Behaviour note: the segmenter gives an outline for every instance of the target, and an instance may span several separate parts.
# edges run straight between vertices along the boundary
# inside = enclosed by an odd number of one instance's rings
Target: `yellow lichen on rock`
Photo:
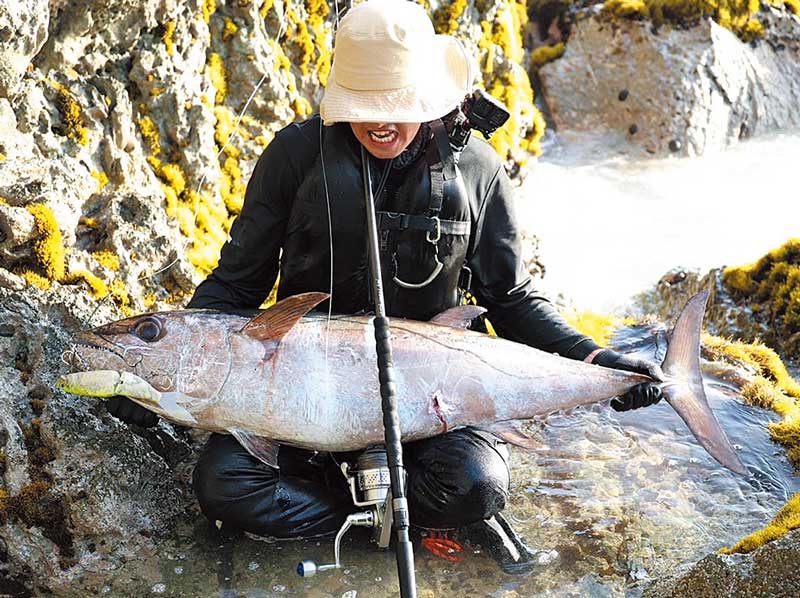
[[[330,8],[326,0],[306,0],[306,8],[308,15],[308,19],[311,30],[314,34],[314,41],[318,55],[315,64],[316,75],[320,85],[324,87],[327,83],[327,79],[330,71],[332,59],[332,52],[325,25],[325,19],[330,12]]]
[[[274,0],[264,0],[264,1],[259,9],[259,14],[262,19],[266,18],[267,14],[274,4]]]
[[[101,299],[107,296],[109,292],[107,285],[98,277],[92,273],[86,270],[78,269],[80,270],[74,270],[67,274],[63,282],[67,284],[73,284],[82,281],[88,283],[90,295],[95,299]]]
[[[791,355],[800,356],[800,237],[788,241],[782,246],[771,251],[753,264],[726,268],[722,277],[723,283],[735,297],[747,300],[754,311],[767,319],[776,334],[783,342],[786,352]]]
[[[211,16],[215,13],[217,8],[216,4],[216,0],[202,0],[201,9],[204,21],[206,24],[210,23]]]
[[[65,258],[66,254],[61,233],[55,216],[50,208],[43,204],[30,204],[26,209],[33,215],[36,225],[38,236],[34,246],[34,251],[38,264],[42,269],[46,278],[52,281],[60,281],[65,275]]]
[[[635,323],[634,319],[628,317],[624,318],[612,315],[600,314],[591,311],[577,312],[573,310],[568,310],[562,313],[567,322],[583,334],[589,336],[600,345],[607,346],[615,332],[622,326],[629,326]]]
[[[690,23],[706,17],[711,17],[722,26],[732,31],[747,41],[763,35],[763,26],[755,17],[760,9],[760,0],[604,0],[603,12],[624,18],[649,18],[656,26],[669,22],[680,24]]]
[[[712,359],[731,361],[735,364],[745,366],[754,372],[754,376],[746,382],[741,391],[742,396],[749,404],[773,410],[782,416],[782,420],[768,425],[772,439],[786,447],[789,460],[800,470],[800,385],[789,373],[781,359],[774,350],[759,342],[747,343],[704,334],[702,338],[703,346]]]
[[[36,287],[42,290],[49,290],[52,284],[51,280],[31,270],[27,269],[16,272],[30,285]]]
[[[164,32],[162,37],[162,41],[164,42],[166,49],[168,55],[172,56],[174,52],[174,35],[176,28],[176,21],[173,19],[167,21],[164,25]]]
[[[541,46],[532,51],[530,56],[531,64],[538,68],[561,57],[564,53],[565,49],[565,42],[561,42],[552,46]]]
[[[216,91],[215,96],[215,103],[219,105],[223,103],[227,94],[227,83],[224,63],[222,57],[217,53],[211,53],[208,58],[206,69],[208,75]]]
[[[745,553],[753,551],[766,543],[784,536],[785,534],[794,529],[800,528],[800,493],[796,493],[789,501],[776,515],[770,523],[764,528],[746,537],[731,547],[722,549],[720,552],[724,554],[741,553]]]
[[[92,256],[98,264],[113,271],[119,270],[120,266],[120,261],[118,256],[110,251],[106,250],[92,252]]]
[[[160,153],[160,134],[158,128],[150,116],[144,115],[138,121],[139,129],[143,139],[152,157],[157,157]]]
[[[93,170],[90,175],[98,181],[97,192],[100,192],[108,184],[109,180],[108,175],[103,171],[99,171]]]
[[[521,151],[541,154],[540,142],[544,133],[545,121],[533,102],[533,93],[527,72],[521,65],[525,52],[522,35],[528,20],[526,1],[510,0],[496,4],[493,19],[481,21],[481,37],[477,42],[484,86],[489,93],[504,103],[510,112],[510,119],[492,135],[490,142],[503,160],[512,159],[521,164],[525,161]],[[457,34],[461,25],[463,15],[468,5],[467,0],[456,0],[448,5],[442,5],[434,12],[434,23],[438,33]]]
[[[66,127],[67,136],[81,145],[87,145],[89,141],[89,134],[88,129],[84,125],[82,109],[78,101],[67,88],[58,83],[54,82],[57,94],[57,106],[62,119]]]
[[[124,282],[120,279],[115,279],[108,287],[109,292],[122,313],[127,317],[134,315],[135,313],[131,306],[131,299]]]
[[[223,41],[227,41],[237,33],[239,29],[237,25],[233,21],[230,17],[225,16],[224,18],[223,37]]]

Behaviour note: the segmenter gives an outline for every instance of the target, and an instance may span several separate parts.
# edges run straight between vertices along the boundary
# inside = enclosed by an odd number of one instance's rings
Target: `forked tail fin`
[[[700,337],[701,325],[708,296],[708,291],[702,291],[689,300],[679,316],[674,328],[662,369],[665,375],[666,382],[662,388],[663,393],[669,403],[684,421],[702,446],[720,463],[732,471],[744,475],[748,473],[728,440],[717,419],[709,406],[705,395],[700,368]]]

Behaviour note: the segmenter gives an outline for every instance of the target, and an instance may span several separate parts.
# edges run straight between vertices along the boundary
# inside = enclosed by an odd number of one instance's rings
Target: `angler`
[[[393,334],[420,347],[415,363],[427,372],[419,379],[408,373],[399,386],[401,407],[411,413],[404,451],[412,525],[439,530],[465,529],[467,538],[477,538],[507,570],[529,568],[535,556],[502,517],[510,482],[507,442],[470,424],[501,418],[489,412],[476,416],[473,410],[494,409],[500,399],[514,416],[539,411],[512,404],[511,395],[480,394],[480,384],[518,385],[516,396],[540,396],[546,386],[552,400],[565,405],[575,398],[568,386],[548,377],[545,386],[525,359],[546,362],[559,373],[570,365],[570,381],[590,363],[635,373],[614,387],[616,409],[632,409],[656,403],[662,395],[660,366],[606,350],[569,326],[534,288],[523,262],[511,183],[494,149],[470,131],[474,127],[489,135],[504,119],[503,108],[475,91],[477,71],[471,52],[452,36],[436,35],[423,8],[403,0],[368,0],[348,10],[337,30],[335,57],[319,115],[281,130],[261,156],[249,181],[244,204],[215,270],[200,284],[188,306],[232,312],[260,307],[280,274],[277,298],[286,300],[304,293],[323,292],[332,296],[320,309],[337,314],[371,313],[365,230],[363,168],[379,173],[375,190],[387,315],[424,321],[459,305],[466,291],[477,299],[501,337],[561,356],[548,359],[507,344],[495,357],[483,337],[406,323]],[[326,452],[365,447],[358,439],[380,442],[366,389],[374,383],[374,352],[364,352],[365,320],[335,316],[331,321],[303,320],[289,335],[277,316],[263,327],[255,320],[240,333],[241,319],[188,312],[182,315],[159,314],[119,323],[99,332],[116,343],[134,334],[140,341],[126,353],[127,361],[167,355],[154,349],[169,344],[181,359],[178,370],[164,366],[141,378],[160,393],[160,412],[187,423],[209,415],[207,424],[234,434],[213,434],[194,471],[194,489],[207,517],[253,533],[282,537],[309,536],[334,532],[355,507],[336,466],[343,456]],[[147,402],[147,387],[115,373],[121,366],[113,365],[112,372],[74,382],[97,394],[115,394],[107,403],[110,413],[128,422],[152,426],[156,416],[124,396]],[[284,442],[275,456],[280,473],[250,453],[261,454],[224,408],[226,400],[261,397],[247,409],[273,409],[273,438]],[[451,352],[471,367],[492,364],[481,381],[468,374],[458,378],[455,360],[436,354],[440,335]],[[279,393],[284,398],[272,408],[264,393]],[[252,361],[253,343],[262,343],[261,362]],[[591,252],[591,239],[574,239]],[[87,360],[78,346],[73,361]],[[239,369],[245,363],[253,369],[244,377]],[[280,374],[279,383],[263,382]]]

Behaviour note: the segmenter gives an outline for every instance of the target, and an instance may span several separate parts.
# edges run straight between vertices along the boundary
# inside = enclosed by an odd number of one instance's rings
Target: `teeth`
[[[389,143],[395,140],[397,133],[396,131],[369,131],[369,135],[371,139],[377,143]]]

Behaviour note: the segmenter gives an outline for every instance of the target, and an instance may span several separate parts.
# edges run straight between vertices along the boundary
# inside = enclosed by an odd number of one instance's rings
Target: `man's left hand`
[[[605,367],[630,371],[648,376],[657,381],[663,381],[664,375],[659,365],[651,361],[622,354],[606,348],[593,359],[592,363]],[[663,396],[660,387],[654,382],[643,382],[634,386],[623,395],[611,401],[611,407],[617,411],[624,411],[649,406],[659,402]]]

